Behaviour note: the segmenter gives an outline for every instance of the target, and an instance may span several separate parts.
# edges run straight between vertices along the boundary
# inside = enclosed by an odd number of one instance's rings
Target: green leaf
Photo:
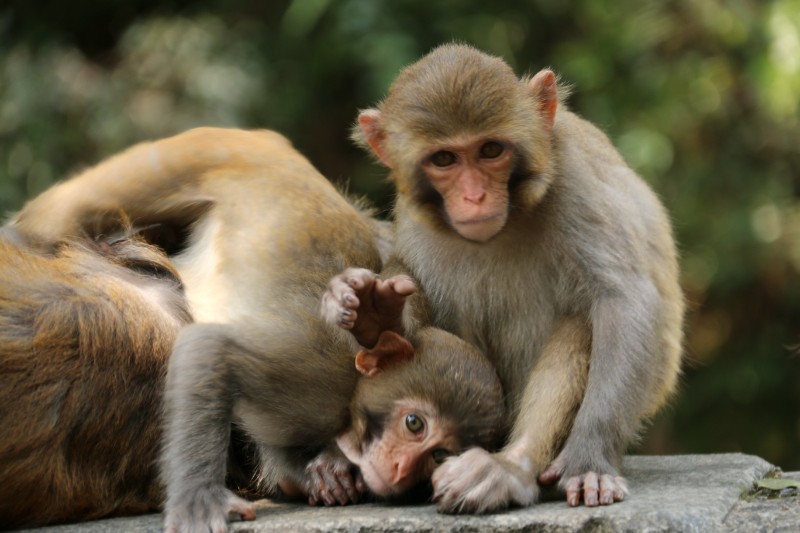
[[[778,491],[791,488],[800,488],[800,481],[792,479],[771,479],[765,478],[757,481],[756,484],[758,488],[761,488],[774,491]]]

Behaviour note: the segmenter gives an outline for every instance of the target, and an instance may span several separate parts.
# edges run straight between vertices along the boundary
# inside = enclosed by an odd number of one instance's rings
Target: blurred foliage
[[[656,188],[672,213],[683,256],[683,282],[691,308],[687,320],[687,364],[681,392],[669,410],[659,416],[636,451],[646,453],[694,453],[736,451],[757,454],[787,469],[800,469],[800,360],[791,349],[800,339],[800,0],[576,0],[421,1],[303,0],[253,3],[243,0],[76,2],[14,0],[0,9],[0,212],[12,211],[54,182],[139,140],[168,135],[196,125],[267,127],[283,131],[332,180],[349,180],[350,188],[386,207],[391,193],[381,170],[348,142],[348,130],[358,110],[379,100],[398,70],[437,44],[452,40],[465,41],[506,58],[520,74],[551,65],[573,89],[570,106],[606,130],[633,166]]]

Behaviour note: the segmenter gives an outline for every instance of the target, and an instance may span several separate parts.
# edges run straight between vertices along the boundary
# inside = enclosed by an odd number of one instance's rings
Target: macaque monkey
[[[394,307],[380,317],[382,294],[377,294],[375,275],[347,272],[333,280],[325,301],[329,321],[351,329],[368,347],[376,324],[388,324],[396,333],[408,335],[423,325],[436,325],[474,344],[494,362],[509,398],[513,428],[507,445],[495,454],[476,449],[447,460],[434,474],[433,483],[440,510],[447,512],[488,512],[512,505],[528,506],[537,500],[538,484],[559,481],[569,505],[605,505],[622,500],[627,489],[620,472],[620,458],[647,418],[654,414],[675,389],[681,361],[683,303],[675,247],[667,214],[654,193],[627,165],[602,132],[563,107],[554,73],[544,69],[531,78],[518,79],[506,62],[465,45],[443,45],[401,72],[378,107],[360,113],[353,137],[387,167],[397,188],[395,262],[384,271],[409,274],[420,286],[416,293],[405,287],[408,303],[401,316]],[[588,335],[586,386],[572,357],[555,365],[559,348],[574,354]],[[358,305],[363,301],[373,302],[363,313]],[[559,434],[567,434],[564,442],[551,442]]]
[[[0,529],[93,519],[116,514],[131,514],[157,511],[163,496],[155,463],[160,445],[160,418],[164,374],[175,337],[181,327],[191,321],[177,274],[163,253],[140,242],[124,239],[108,243],[85,241],[59,244],[52,253],[38,253],[22,245],[10,229],[0,229],[0,481]]]
[[[63,236],[115,231],[109,213],[124,211],[133,224],[170,235],[186,235],[184,246],[178,245],[171,258],[182,279],[195,322],[180,330],[169,362],[165,398],[165,434],[161,464],[167,494],[164,513],[166,531],[224,531],[229,513],[253,520],[253,505],[225,487],[226,453],[232,424],[242,429],[258,447],[260,489],[307,497],[311,503],[344,504],[356,501],[365,487],[378,496],[394,496],[429,478],[436,464],[472,446],[492,447],[504,436],[505,401],[495,369],[474,347],[441,329],[418,329],[407,339],[388,329],[380,332],[366,350],[350,334],[323,321],[318,308],[328,280],[347,265],[358,265],[370,271],[381,269],[380,226],[346,200],[278,133],[204,128],[154,142],[141,144],[53,188],[28,204],[11,224],[30,244],[44,249]],[[385,281],[389,294],[382,301],[385,309],[402,308],[402,294],[412,282],[402,275]]]

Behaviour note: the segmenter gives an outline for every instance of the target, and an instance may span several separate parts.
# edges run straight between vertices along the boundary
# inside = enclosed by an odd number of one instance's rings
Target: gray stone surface
[[[255,522],[239,522],[232,524],[231,531],[370,532],[442,531],[457,532],[490,531],[566,532],[579,531],[607,532],[626,531],[642,532],[683,531],[687,532],[800,530],[800,506],[796,498],[781,501],[742,499],[757,480],[776,469],[758,457],[739,454],[660,456],[630,456],[625,459],[624,468],[630,483],[631,493],[625,502],[606,507],[570,509],[563,501],[554,501],[488,516],[450,516],[437,514],[433,506],[392,506],[369,504],[338,508],[312,508],[303,505],[274,503],[264,500],[258,503],[258,516]],[[111,519],[66,526],[42,528],[36,532],[93,533],[125,531],[140,533],[160,531],[160,515]]]

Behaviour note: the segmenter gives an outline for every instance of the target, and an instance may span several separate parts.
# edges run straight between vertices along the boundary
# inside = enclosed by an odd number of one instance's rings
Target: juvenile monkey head
[[[491,449],[499,444],[506,432],[504,397],[498,377],[493,367],[473,346],[442,330],[427,327],[412,337],[413,345],[392,332],[385,332],[374,349],[361,352],[356,363],[369,378],[360,379],[351,409],[352,427],[338,439],[339,445],[350,460],[359,466],[366,483],[375,494],[385,496],[400,494],[418,483],[429,479],[437,465],[449,457],[475,446]],[[364,372],[378,365],[379,361],[390,362],[374,372]]]
[[[467,239],[480,242],[488,241],[505,226],[511,206],[528,207],[536,204],[545,193],[553,174],[551,134],[558,102],[558,90],[554,74],[546,69],[530,79],[518,79],[504,60],[483,53],[469,46],[452,44],[439,47],[402,71],[390,88],[387,97],[377,107],[361,112],[352,137],[357,143],[372,150],[381,162],[391,169],[401,201],[429,213]]]

